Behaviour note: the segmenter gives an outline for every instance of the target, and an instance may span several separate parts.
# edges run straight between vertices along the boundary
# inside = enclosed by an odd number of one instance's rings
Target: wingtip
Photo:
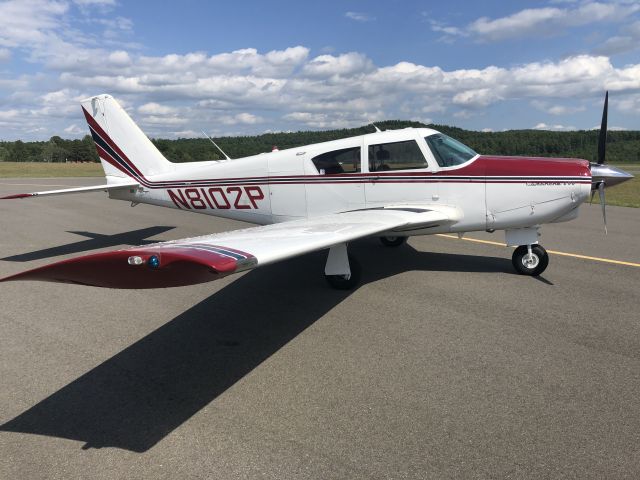
[[[75,284],[109,288],[140,289],[184,286],[207,282],[247,269],[246,262],[255,258],[249,255],[244,259],[231,256],[229,251],[225,254],[200,248],[191,248],[187,245],[170,245],[163,247],[137,248],[96,253],[64,260],[2,278],[0,282],[30,280]]]
[[[0,200],[5,199],[3,200],[9,199],[28,198],[36,195],[32,193],[23,193],[21,194],[14,194],[0,197]]]

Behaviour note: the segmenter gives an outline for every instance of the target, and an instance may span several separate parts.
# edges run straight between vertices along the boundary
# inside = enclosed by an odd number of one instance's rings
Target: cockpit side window
[[[438,133],[424,137],[437,162],[442,167],[449,167],[459,165],[468,161],[477,155],[475,151],[458,141],[441,133]]]
[[[324,153],[320,155],[313,157],[312,160],[316,168],[321,175],[329,174],[352,173],[356,173],[360,172],[361,147],[353,147],[344,149],[336,150]]]
[[[427,168],[428,165],[416,141],[412,140],[407,141],[370,145],[368,149],[369,169],[372,172],[376,171],[399,170],[408,169]]]

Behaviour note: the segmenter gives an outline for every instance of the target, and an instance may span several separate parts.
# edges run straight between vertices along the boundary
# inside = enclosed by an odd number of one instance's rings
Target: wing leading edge
[[[146,246],[100,253],[65,260],[7,277],[0,281],[35,280],[70,283],[112,288],[157,288],[189,285],[211,281],[235,273],[372,235],[415,228],[425,228],[457,220],[456,210],[390,207],[381,209],[347,212],[319,217],[155,244]]]

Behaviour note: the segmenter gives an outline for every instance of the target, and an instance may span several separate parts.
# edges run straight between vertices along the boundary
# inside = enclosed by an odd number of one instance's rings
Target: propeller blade
[[[605,231],[605,234],[608,234],[607,227],[606,217],[606,213],[605,188],[605,184],[604,182],[600,182],[598,186],[598,189],[599,195],[602,211],[603,218]]]
[[[608,91],[606,91],[603,111],[600,131],[598,141],[598,154],[597,163],[601,165],[605,162],[606,143],[607,135],[607,125],[608,103]]]

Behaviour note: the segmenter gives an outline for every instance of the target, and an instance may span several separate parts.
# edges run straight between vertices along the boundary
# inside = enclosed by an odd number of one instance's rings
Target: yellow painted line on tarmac
[[[629,266],[636,267],[640,267],[640,263],[636,263],[617,260],[603,258],[584,255],[551,250],[547,250],[548,253],[556,255],[576,258],[606,263]],[[507,245],[504,243],[485,240],[478,239],[467,237],[463,237],[461,240],[484,244],[506,247]],[[442,234],[436,234],[436,236],[444,237],[454,239],[459,239],[458,235]]]
[[[461,238],[456,235],[444,234],[436,234],[436,236],[444,237],[448,238],[457,239],[479,243],[500,246],[505,247],[508,246],[504,243],[484,240],[466,237]]]

